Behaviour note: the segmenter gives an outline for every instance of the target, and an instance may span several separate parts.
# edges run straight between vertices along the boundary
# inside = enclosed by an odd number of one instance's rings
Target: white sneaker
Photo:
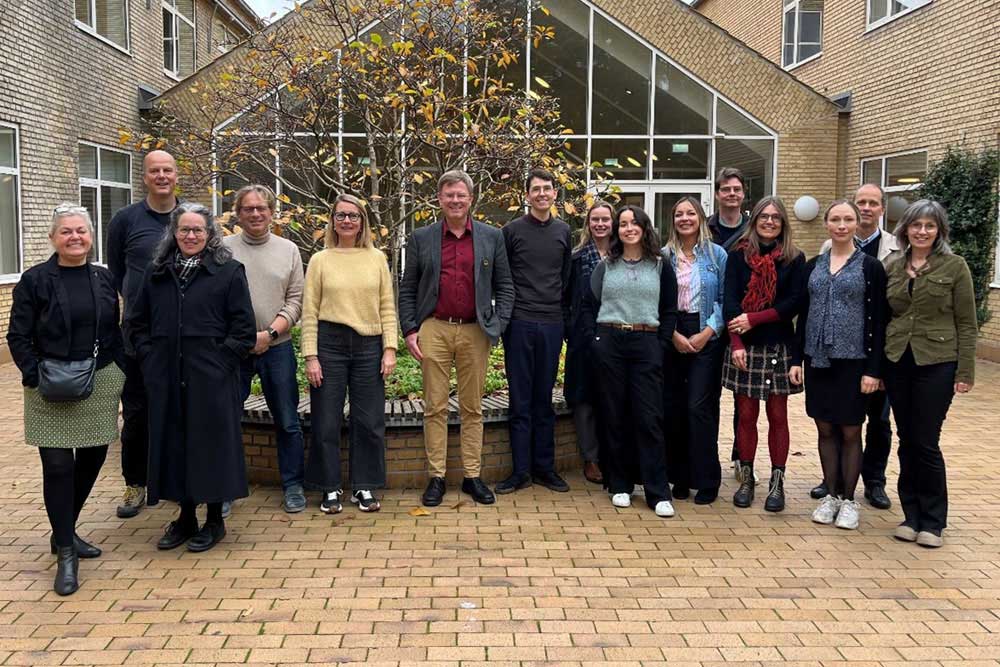
[[[675,510],[671,502],[667,500],[662,500],[657,503],[654,510],[655,514],[660,517],[673,517],[675,514]]]
[[[812,521],[820,524],[829,525],[833,523],[841,509],[842,505],[840,500],[828,494],[821,500],[819,505],[812,515]]]
[[[835,524],[838,528],[850,530],[857,529],[859,525],[860,511],[860,507],[857,502],[850,500],[844,500],[841,504],[840,510],[837,516]]]
[[[615,507],[624,508],[630,507],[631,503],[631,498],[630,494],[626,493],[618,493],[612,495],[611,499],[612,503]]]

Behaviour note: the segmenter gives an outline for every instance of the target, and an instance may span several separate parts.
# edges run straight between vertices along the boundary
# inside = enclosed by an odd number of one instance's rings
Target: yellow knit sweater
[[[397,319],[392,281],[385,255],[375,248],[352,248],[348,249],[328,248],[314,255],[309,262],[306,274],[301,325],[301,346],[303,356],[317,355],[317,333],[319,320],[347,325],[362,336],[381,335],[384,348],[397,349]]]

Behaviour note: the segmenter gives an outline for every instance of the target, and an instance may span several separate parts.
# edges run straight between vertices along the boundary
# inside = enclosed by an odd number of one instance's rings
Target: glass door
[[[711,184],[672,184],[658,183],[649,185],[626,184],[622,186],[622,190],[619,194],[618,206],[633,205],[641,207],[649,214],[661,239],[665,239],[671,221],[670,216],[672,208],[680,198],[690,196],[700,200],[707,216],[711,214],[712,199]]]

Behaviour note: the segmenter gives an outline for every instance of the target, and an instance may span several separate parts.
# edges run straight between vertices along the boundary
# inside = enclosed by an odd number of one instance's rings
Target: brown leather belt
[[[613,323],[602,323],[598,326],[604,326],[619,330],[631,332],[631,331],[642,332],[658,332],[658,327],[646,324],[635,324]]]
[[[442,317],[439,317],[435,315],[434,319],[452,324],[466,324],[475,323],[476,319],[472,318],[472,319],[461,318],[451,317],[446,318]]]

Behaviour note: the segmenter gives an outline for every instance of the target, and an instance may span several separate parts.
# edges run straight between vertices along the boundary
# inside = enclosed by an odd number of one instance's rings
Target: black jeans
[[[898,493],[906,524],[919,531],[928,531],[939,535],[946,526],[948,504],[945,462],[939,444],[941,429],[954,395],[954,385],[957,362],[950,362],[917,366],[909,346],[897,363],[889,362],[886,383],[899,438],[898,454],[900,463]]]
[[[344,325],[320,321],[318,331],[318,358],[323,374],[322,386],[310,389],[311,403],[312,435],[306,472],[306,484],[326,492],[342,488],[340,447],[346,395],[350,392],[349,445],[349,469],[352,490],[384,488],[386,479],[384,426],[384,381],[381,374],[382,336],[363,336]]]
[[[720,339],[710,340],[698,354],[681,354],[671,344],[667,348],[664,369],[664,405],[666,453],[671,482],[681,487],[699,489],[718,489],[721,484],[718,437],[720,414],[722,355]],[[700,316],[696,313],[681,313],[677,325],[677,331],[686,337],[700,332]]]
[[[127,485],[145,487],[147,478],[148,452],[148,398],[139,362],[134,357],[126,356],[125,373],[126,378],[121,395],[123,423],[121,434],[122,451],[121,456],[122,474]]]
[[[83,506],[87,500],[105,460],[108,447],[106,445],[72,449],[40,447],[39,452],[42,464],[43,476],[43,497],[56,545],[62,547],[72,546],[76,522]]]
[[[671,499],[663,440],[663,346],[655,332],[627,332],[599,325],[591,349],[600,379],[595,388],[600,417],[599,422],[604,430],[609,454],[605,463],[609,493],[631,493],[637,481],[643,484],[647,505],[653,509],[658,501]]]
[[[885,473],[891,449],[891,443],[892,433],[890,423],[890,409],[888,395],[883,391],[877,391],[870,395],[866,413],[867,423],[862,468],[862,478],[866,486],[873,484],[886,484]]]

